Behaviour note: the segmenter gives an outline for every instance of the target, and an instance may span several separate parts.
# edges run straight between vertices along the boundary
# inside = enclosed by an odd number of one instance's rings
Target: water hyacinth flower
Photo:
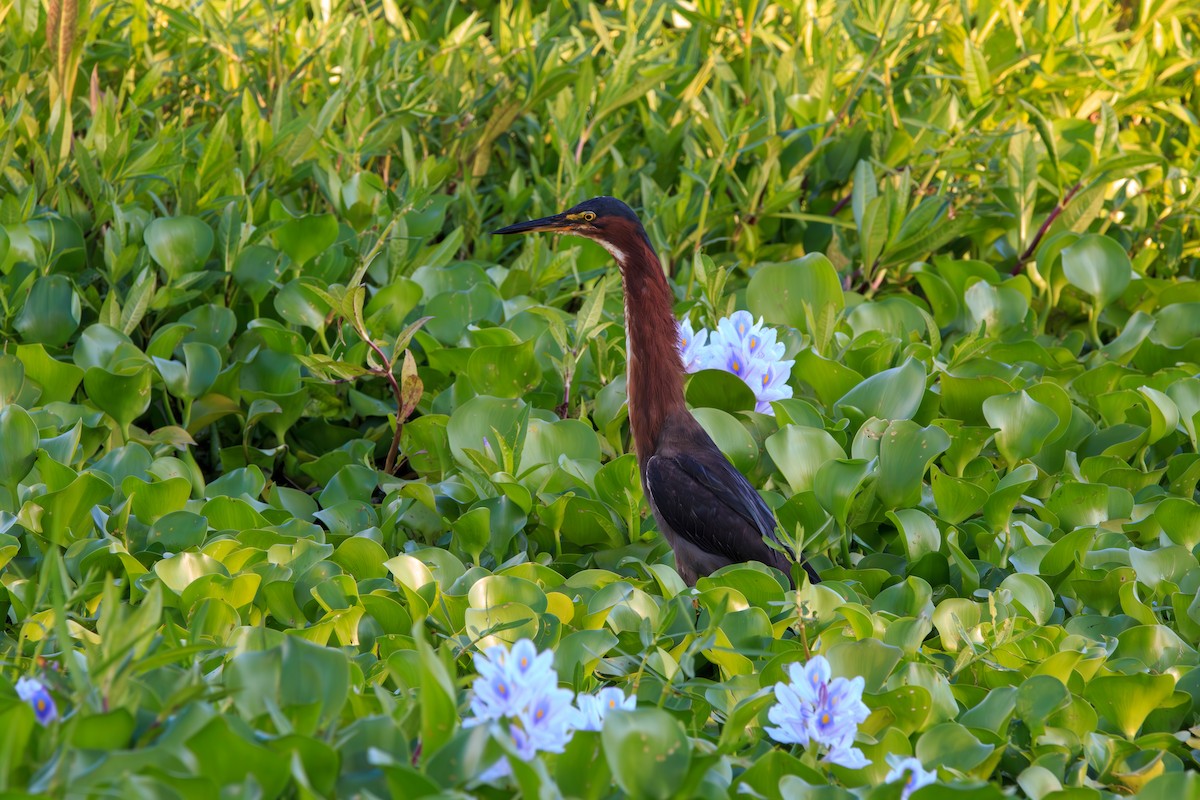
[[[887,784],[903,780],[904,784],[901,796],[902,800],[907,800],[912,793],[923,787],[937,782],[938,778],[936,771],[929,771],[925,770],[922,763],[914,757],[903,757],[891,753],[886,757],[888,763],[892,768],[884,779]]]
[[[695,372],[704,369],[720,369],[736,375],[748,384],[756,396],[755,410],[761,413],[770,413],[770,402],[791,397],[794,391],[787,382],[795,362],[783,359],[785,344],[778,342],[775,330],[764,326],[761,317],[756,323],[750,312],[739,310],[718,322],[717,330],[710,332],[706,328],[694,333],[689,319],[680,324],[679,347],[686,371]]]
[[[622,690],[614,687],[606,687],[595,695],[579,695],[576,700],[578,711],[577,730],[598,731],[602,729],[604,719],[610,711],[619,710],[634,710],[636,706],[636,697],[627,697]]]
[[[690,320],[685,319],[679,326],[679,346],[685,370],[690,373],[713,367],[711,356],[711,349],[708,345],[709,331],[703,328],[697,333],[693,331]]]
[[[520,757],[527,760],[541,752],[562,753],[578,725],[579,714],[574,705],[574,693],[558,687],[558,677],[553,665],[553,652],[538,653],[531,640],[522,639],[510,648],[495,646],[475,655],[474,662],[478,674],[472,686],[470,709],[472,716],[463,721],[465,728],[496,721],[507,721],[507,727]],[[501,758],[479,777],[483,782],[490,783],[509,775],[512,771],[507,758]]]
[[[38,723],[45,726],[57,718],[58,714],[56,705],[47,688],[37,679],[23,676],[17,681],[15,689],[19,697],[32,706]]]
[[[827,658],[819,655],[810,659],[806,664],[794,663],[789,666],[790,683],[777,683],[775,687],[776,703],[768,712],[768,717],[775,727],[766,727],[766,732],[778,742],[808,746],[811,741],[822,753],[822,760],[855,770],[869,764],[862,751],[852,746],[859,726],[869,715],[869,710],[862,701],[864,682],[860,676],[849,680],[841,677],[833,678]]]

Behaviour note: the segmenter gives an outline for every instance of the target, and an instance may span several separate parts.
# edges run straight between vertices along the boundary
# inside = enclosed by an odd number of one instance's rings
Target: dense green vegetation
[[[900,797],[886,757],[914,755],[964,798],[1196,797],[1200,719],[1200,285],[1197,274],[1199,12],[1188,2],[857,0],[786,2],[471,3],[16,0],[0,6],[0,783],[11,794],[157,798],[475,796]],[[676,287],[679,315],[708,328],[736,308],[762,315],[787,345],[794,397],[755,414],[753,394],[728,373],[698,372],[687,389],[697,415],[818,566],[824,582],[791,591],[781,575],[747,564],[684,587],[644,507],[626,422],[621,287],[605,251],[580,239],[499,239],[486,231],[600,194],[616,195],[638,209]],[[586,694],[610,685],[637,697],[637,708],[574,736],[565,752],[514,763],[513,784],[476,780],[512,745],[501,725],[465,726],[479,649],[524,638],[549,651],[563,687]],[[870,766],[830,766],[765,734],[776,681],[818,652],[840,677],[862,676],[868,715],[856,739]],[[22,676],[48,687],[59,716],[43,727],[44,696],[15,691]]]

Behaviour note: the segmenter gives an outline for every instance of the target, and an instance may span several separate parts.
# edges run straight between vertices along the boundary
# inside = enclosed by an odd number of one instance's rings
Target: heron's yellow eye
[[[589,222],[593,221],[596,218],[596,214],[594,212],[586,211],[581,214],[583,220]]]

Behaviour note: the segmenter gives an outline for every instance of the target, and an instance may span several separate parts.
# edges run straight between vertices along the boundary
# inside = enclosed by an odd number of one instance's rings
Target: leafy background
[[[883,755],[914,753],[967,797],[1196,797],[1199,691],[1200,284],[1196,284],[1197,12],[1188,2],[811,0],[801,3],[480,3],[16,1],[0,7],[0,610],[0,785],[14,796],[236,797],[507,796],[470,780],[502,752],[486,727],[460,729],[476,647],[527,636],[554,652],[559,675],[577,691],[612,683],[638,695],[637,723],[577,736],[568,752],[517,770],[524,796],[894,797]],[[586,241],[489,237],[487,230],[604,192],[638,208],[672,278],[680,313],[703,325],[742,307],[778,326],[796,363],[793,398],[761,416],[731,376],[701,372],[688,386],[696,414],[813,556],[825,582],[790,592],[777,574],[740,565],[685,590],[643,508],[626,424],[621,293],[606,253]],[[823,773],[762,735],[770,686],[812,651],[866,682],[865,770]],[[48,682],[65,718],[43,729],[10,687],[25,673]]]

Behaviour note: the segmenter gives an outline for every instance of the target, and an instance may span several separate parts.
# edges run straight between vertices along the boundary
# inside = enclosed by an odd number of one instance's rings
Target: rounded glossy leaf
[[[1123,675],[1102,675],[1094,677],[1084,689],[1084,698],[1091,702],[1097,711],[1115,725],[1128,738],[1133,739],[1148,715],[1163,704],[1175,690],[1175,678],[1168,674],[1153,675],[1145,673]]]
[[[610,713],[605,717],[601,738],[606,759],[614,779],[620,788],[631,796],[641,798],[666,798],[675,797],[687,774],[691,758],[691,742],[680,722],[664,710],[652,707],[643,707],[635,710]]]
[[[948,722],[936,726],[922,734],[916,745],[915,754],[926,765],[939,765],[964,772],[968,772],[984,763],[995,749],[993,745],[983,743],[965,727],[956,723]]]
[[[313,330],[323,330],[330,310],[329,304],[306,284],[312,279],[297,278],[287,283],[274,297],[274,304],[281,317],[292,324],[309,328]]]
[[[85,372],[83,382],[90,401],[118,422],[119,426],[126,427],[146,411],[150,403],[152,374],[148,365],[128,372],[114,373],[100,367],[91,367]]]
[[[922,427],[907,419],[893,421],[884,432],[880,444],[876,489],[878,498],[886,507],[895,508],[913,505],[919,502],[924,475],[931,461],[951,446],[950,436],[942,428],[934,426]]]
[[[909,563],[913,564],[926,554],[939,551],[941,546],[941,535],[934,520],[922,510],[917,508],[905,508],[887,512],[887,516],[895,525],[901,536]]]
[[[691,375],[687,378],[686,393],[687,402],[695,408],[714,408],[730,413],[754,410],[756,403],[754,392],[746,382],[732,373],[716,369],[705,369]]]
[[[924,365],[914,358],[909,358],[901,366],[883,371],[868,377],[838,400],[836,406],[858,408],[865,418],[876,417],[882,419],[911,419],[920,407],[925,391],[926,371]]]
[[[169,281],[175,281],[187,274],[202,270],[214,246],[214,237],[212,229],[200,219],[189,215],[171,218],[158,218],[151,222],[144,231],[144,239],[152,258],[165,272]]]
[[[1107,306],[1120,297],[1130,282],[1133,271],[1130,259],[1124,248],[1113,239],[1099,234],[1086,234],[1062,250],[1062,265],[1065,276],[1070,283],[1091,296],[1099,307]]]
[[[768,453],[786,479],[794,494],[811,490],[817,473],[824,464],[834,459],[844,459],[846,454],[840,445],[826,430],[795,425],[788,425],[766,439],[765,443]]]
[[[744,425],[731,415],[714,408],[700,408],[694,410],[693,415],[710,436],[718,447],[738,470],[744,473],[751,472],[759,459],[759,449],[753,438]]]
[[[512,398],[523,397],[540,384],[542,373],[535,352],[535,343],[532,339],[515,345],[478,347],[472,352],[468,361],[467,372],[473,386],[478,393],[499,397]]]
[[[995,439],[997,447],[1010,466],[1035,455],[1041,450],[1050,434],[1058,427],[1059,419],[1053,410],[1034,399],[1024,390],[1014,393],[989,397],[983,403],[983,412],[989,426],[998,429]]]
[[[836,270],[828,258],[819,253],[812,253],[790,262],[764,264],[756,270],[747,287],[747,303],[751,312],[771,324],[785,324],[803,331],[809,331],[808,319],[820,320],[823,315],[839,313],[845,307],[845,296]]]
[[[338,235],[338,221],[331,213],[319,215],[307,215],[297,218],[289,219],[272,233],[277,247],[288,255],[295,265],[300,266],[322,253],[334,244]]]
[[[948,475],[935,467],[931,472],[931,486],[939,517],[951,524],[955,525],[965,520],[980,510],[989,497],[987,490],[970,481]]]
[[[1000,589],[1011,591],[1015,605],[1038,624],[1044,624],[1049,618],[1054,606],[1054,595],[1048,585],[1038,576],[1020,573],[1014,573],[1005,578],[1000,585]]]
[[[0,486],[15,486],[27,475],[35,462],[40,439],[37,426],[25,409],[14,405],[7,405],[0,409]]]
[[[86,266],[86,253],[83,232],[72,218],[60,216],[34,218],[26,224],[31,235],[41,242],[49,256],[55,271],[77,272]]]
[[[65,276],[56,274],[38,278],[34,284],[13,325],[25,344],[39,343],[57,347],[66,343],[78,328],[81,317],[81,301],[70,280]]]
[[[848,678],[859,676],[864,678],[864,692],[875,694],[881,690],[895,667],[904,655],[901,648],[886,644],[876,639],[867,638],[860,641],[842,642],[831,647],[826,654],[830,664],[832,675]]]
[[[994,286],[980,279],[967,289],[964,298],[971,317],[971,326],[976,329],[983,325],[989,333],[995,334],[1020,325],[1028,313],[1028,301],[1018,290],[1005,286]]]

